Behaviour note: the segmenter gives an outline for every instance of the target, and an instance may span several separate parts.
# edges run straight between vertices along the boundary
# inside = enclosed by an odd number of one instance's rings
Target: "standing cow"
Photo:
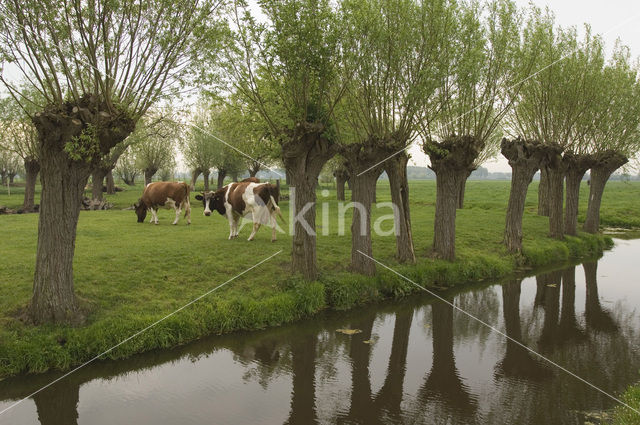
[[[188,184],[181,182],[154,182],[148,184],[145,188],[142,196],[134,206],[138,219],[139,224],[143,222],[147,214],[147,210],[150,210],[152,216],[150,222],[158,224],[157,211],[159,207],[174,208],[176,213],[175,221],[171,224],[177,225],[182,208],[185,208],[185,217],[187,220],[187,225],[191,223],[190,212],[191,214],[190,201],[190,190]]]
[[[221,215],[225,215],[229,222],[230,229],[229,240],[238,236],[238,221],[243,217],[251,214],[254,223],[252,233],[247,240],[252,241],[261,224],[270,224],[272,228],[272,241],[276,241],[276,215],[283,219],[278,204],[279,192],[277,187],[269,183],[256,183],[252,181],[244,181],[230,184],[214,192],[204,192],[200,195],[196,195],[196,199],[203,202],[205,216],[210,216],[212,211],[216,210]]]

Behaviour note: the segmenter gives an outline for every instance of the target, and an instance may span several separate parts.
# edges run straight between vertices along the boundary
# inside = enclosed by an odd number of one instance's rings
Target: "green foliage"
[[[64,150],[73,161],[81,161],[89,163],[100,157],[100,149],[96,125],[88,124],[82,131],[80,135],[72,137],[64,146]]]
[[[636,412],[622,405],[618,405],[613,412],[612,420],[605,422],[609,425],[636,425],[640,424],[640,415]],[[622,401],[636,410],[640,410],[640,384],[630,386],[624,393],[621,398]]]

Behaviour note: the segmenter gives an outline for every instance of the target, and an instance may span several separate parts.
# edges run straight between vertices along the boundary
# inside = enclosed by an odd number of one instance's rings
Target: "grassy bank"
[[[640,424],[640,416],[635,412],[624,406],[619,406],[614,409],[611,420],[607,422],[610,425],[635,425]],[[630,386],[624,394],[620,398],[623,402],[635,409],[640,411],[640,383],[634,386]]]
[[[291,239],[284,232],[275,243],[270,243],[270,232],[262,228],[254,242],[246,242],[250,227],[242,228],[239,239],[227,241],[228,223],[221,216],[203,217],[201,206],[193,202],[193,225],[170,226],[174,213],[164,210],[160,212],[160,225],[138,224],[133,211],[119,210],[133,204],[143,189],[137,186],[109,197],[116,210],[82,212],[79,221],[74,264],[76,292],[90,313],[87,325],[79,328],[60,326],[29,327],[14,317],[30,298],[37,238],[37,214],[0,216],[0,257],[0,377],[23,372],[38,372],[53,368],[66,369],[105,351],[134,333],[280,250],[281,254],[103,356],[107,358],[120,358],[151,349],[179,345],[207,334],[263,328],[293,321],[327,308],[344,309],[385,298],[407,296],[418,289],[379,266],[375,279],[352,275],[347,269],[350,256],[350,209],[341,230],[335,192],[318,190],[318,263],[322,274],[318,282],[308,284],[288,275]],[[558,264],[577,258],[597,255],[611,243],[607,237],[587,235],[558,241],[547,238],[548,219],[535,214],[536,186],[532,185],[527,202],[524,223],[524,255],[520,258],[509,256],[501,243],[509,182],[468,182],[465,208],[457,213],[457,261],[452,263],[427,258],[432,239],[435,193],[435,182],[411,182],[411,213],[418,264],[414,266],[399,265],[394,261],[395,236],[373,235],[374,256],[424,286],[447,287],[490,279],[499,279],[519,269]],[[625,217],[624,211],[640,211],[640,183],[609,183],[603,203],[603,217]],[[381,208],[382,203],[390,201],[388,183],[379,182],[378,203],[373,212],[373,222],[392,212],[389,207]],[[20,192],[15,188],[9,198],[5,189],[0,194],[0,205],[16,206],[21,203]],[[382,230],[390,230],[393,221],[387,218],[381,224]],[[280,203],[284,214],[288,218],[288,201]],[[633,226],[637,216],[629,216],[626,225]],[[322,220],[324,209],[328,220]]]

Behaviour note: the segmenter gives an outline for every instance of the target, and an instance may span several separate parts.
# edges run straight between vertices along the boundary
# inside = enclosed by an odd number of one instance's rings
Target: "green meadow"
[[[226,219],[220,215],[203,216],[201,203],[192,198],[192,224],[188,226],[183,218],[173,227],[174,210],[159,211],[160,224],[137,223],[134,211],[124,209],[132,205],[142,193],[142,187],[121,186],[126,190],[106,198],[115,205],[110,211],[81,211],[78,227],[74,265],[76,292],[88,313],[88,324],[77,328],[65,326],[26,326],[17,317],[30,298],[37,240],[37,214],[0,216],[0,379],[12,374],[69,368],[90,359],[221,284],[228,283],[135,338],[104,354],[101,358],[123,358],[142,351],[179,345],[209,334],[258,329],[294,321],[326,309],[345,309],[387,298],[400,298],[419,291],[416,287],[379,266],[376,278],[366,278],[349,273],[351,209],[347,210],[342,235],[334,186],[318,187],[317,232],[318,263],[321,274],[319,281],[307,284],[289,273],[291,240],[287,233],[279,233],[277,242],[270,242],[270,228],[261,228],[254,242],[247,241],[252,226],[243,226],[238,239],[227,240],[229,231]],[[531,184],[524,219],[524,255],[510,256],[501,243],[510,182],[468,181],[464,209],[457,211],[456,262],[429,259],[428,255],[432,241],[435,198],[435,181],[413,181],[410,185],[411,210],[414,241],[418,261],[416,265],[400,265],[394,260],[395,236],[372,235],[374,257],[422,285],[440,289],[491,279],[496,280],[515,273],[598,255],[612,243],[607,236],[583,234],[560,241],[547,238],[548,218],[537,216],[537,183]],[[601,213],[603,226],[640,227],[640,182],[609,182],[605,192]],[[372,222],[382,218],[381,229],[389,234],[392,224],[390,207],[379,207],[391,199],[387,181],[379,181]],[[5,186],[0,192],[0,205],[16,208],[22,204],[22,188],[13,188],[10,196]],[[583,184],[580,210],[584,213],[589,189]],[[228,281],[278,251],[276,256],[231,281]],[[288,200],[280,203],[284,216],[290,223]]]

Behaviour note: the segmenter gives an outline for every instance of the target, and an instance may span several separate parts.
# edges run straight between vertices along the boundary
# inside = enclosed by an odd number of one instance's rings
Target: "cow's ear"
[[[198,195],[195,196],[195,199],[198,200],[202,200],[204,199],[203,196],[198,194]]]

